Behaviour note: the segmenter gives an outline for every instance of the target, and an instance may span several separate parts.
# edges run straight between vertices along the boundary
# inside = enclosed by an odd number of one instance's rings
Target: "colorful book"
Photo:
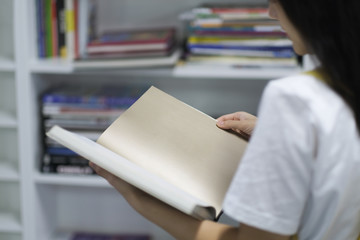
[[[157,50],[161,51],[169,49],[174,44],[175,38],[175,30],[172,28],[168,29],[156,29],[134,30],[122,30],[118,31],[106,32],[101,35],[96,39],[88,43],[87,48],[87,54],[100,53],[123,52],[130,51],[142,51]]]

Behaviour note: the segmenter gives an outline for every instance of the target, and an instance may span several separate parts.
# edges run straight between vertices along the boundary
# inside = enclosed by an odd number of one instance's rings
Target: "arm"
[[[169,233],[177,239],[182,240],[180,239],[188,240],[192,239],[196,240],[227,239],[238,239],[277,240],[284,240],[291,239],[288,237],[264,231],[242,224],[241,227],[234,227],[210,221],[200,221],[175,209],[155,198],[145,193],[129,184],[103,169],[90,162],[90,166],[97,172],[97,174],[103,177],[124,197],[133,208],[150,221],[159,226]]]
[[[230,129],[240,134],[248,140],[250,137],[256,124],[257,118],[254,116],[248,113],[244,112],[236,112],[230,114],[224,115],[218,118],[217,121],[217,126],[223,129]]]

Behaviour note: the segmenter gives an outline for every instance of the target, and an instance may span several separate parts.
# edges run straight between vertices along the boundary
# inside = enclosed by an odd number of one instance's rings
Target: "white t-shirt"
[[[314,240],[322,239],[347,240],[355,240],[359,234],[360,228],[360,140],[353,114],[350,109],[340,97],[323,82],[308,74],[300,74],[271,82],[264,91],[259,110],[259,119],[247,149],[227,194],[224,204],[224,210],[226,214],[238,221],[257,228],[280,234],[291,235],[297,233],[299,239]]]

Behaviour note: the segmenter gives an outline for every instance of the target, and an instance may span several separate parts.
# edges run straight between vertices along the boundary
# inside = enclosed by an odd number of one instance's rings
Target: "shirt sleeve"
[[[280,85],[276,81],[270,83],[265,90],[260,105],[258,122],[250,141],[248,147],[231,184],[224,202],[224,210],[227,215],[242,223],[267,231],[287,235],[292,235],[297,232],[302,214],[309,191],[309,185],[311,180],[314,158],[313,150],[314,142],[314,131],[310,113],[306,103],[298,96]]]

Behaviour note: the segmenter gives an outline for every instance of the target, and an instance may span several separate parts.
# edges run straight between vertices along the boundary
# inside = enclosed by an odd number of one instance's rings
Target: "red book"
[[[74,0],[74,22],[75,26],[74,33],[74,58],[77,59],[78,59],[80,55],[79,48],[79,25],[78,16],[79,12],[78,5],[78,0]]]
[[[89,54],[100,53],[113,52],[136,51],[142,51],[157,50],[162,51],[168,49],[172,46],[175,40],[175,29],[171,28],[166,29],[157,29],[135,30],[126,30],[118,31],[106,32],[100,36],[95,40],[88,43],[87,47],[87,51]]]

